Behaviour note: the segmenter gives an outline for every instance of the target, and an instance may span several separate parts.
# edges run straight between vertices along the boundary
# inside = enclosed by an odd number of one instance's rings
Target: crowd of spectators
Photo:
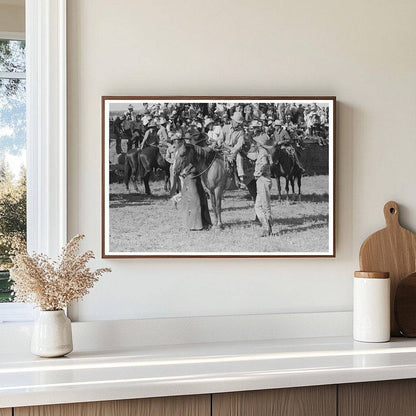
[[[131,103],[125,112],[113,113],[110,122],[117,143],[116,148],[117,153],[122,153],[121,138],[127,139],[127,150],[136,147],[143,147],[147,145],[157,145],[166,146],[174,134],[188,135],[187,140],[189,139],[189,131],[195,137],[199,132],[201,137],[205,137],[204,145],[219,146],[226,144],[232,146],[232,143],[226,143],[226,137],[233,115],[237,114],[241,115],[245,131],[249,131],[253,121],[261,123],[263,131],[271,137],[278,130],[285,130],[293,140],[307,137],[316,138],[320,145],[326,144],[329,118],[329,106],[313,103],[236,103],[232,102],[216,103],[143,103],[135,108]]]

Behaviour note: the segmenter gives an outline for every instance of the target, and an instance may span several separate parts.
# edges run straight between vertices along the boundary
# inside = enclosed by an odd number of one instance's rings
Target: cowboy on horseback
[[[241,112],[235,112],[231,118],[231,127],[229,136],[225,138],[225,147],[230,148],[230,154],[229,159],[236,162],[237,174],[239,179],[241,183],[244,183],[246,175],[245,173],[243,155],[246,154],[249,149],[250,145],[247,139],[243,124],[244,122],[244,118]]]
[[[275,128],[274,137],[274,142],[278,145],[289,154],[289,155],[294,161],[297,166],[302,173],[306,172],[299,159],[297,150],[295,149],[299,148],[298,138],[293,134],[291,135],[289,131],[283,125],[282,120],[275,120],[274,124]]]
[[[157,126],[154,119],[147,125],[147,129],[142,142],[141,145],[141,149],[145,149],[144,148],[149,146],[158,147],[159,141],[159,137],[157,133]]]

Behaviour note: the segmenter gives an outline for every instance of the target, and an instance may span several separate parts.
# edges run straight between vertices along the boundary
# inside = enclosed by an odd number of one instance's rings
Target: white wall
[[[382,210],[385,202],[393,198],[402,205],[402,223],[416,230],[416,194],[414,184],[414,157],[416,149],[416,50],[415,1],[353,0],[342,2],[331,0],[264,1],[244,0],[173,0],[167,1],[117,0],[68,0],[69,198],[69,236],[81,231],[87,235],[85,246],[100,254],[100,151],[100,96],[108,95],[336,95],[338,99],[337,139],[337,257],[333,259],[169,259],[97,260],[95,265],[111,265],[113,273],[104,277],[86,299],[73,310],[73,316],[83,321],[90,320],[156,317],[350,310],[352,299],[351,277],[358,264],[358,253],[361,242],[368,234],[385,225]]]
[[[3,4],[0,3],[0,32],[25,32],[25,11],[23,5]]]

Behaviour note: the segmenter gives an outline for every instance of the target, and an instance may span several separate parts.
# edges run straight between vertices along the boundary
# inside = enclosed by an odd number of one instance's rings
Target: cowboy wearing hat
[[[113,132],[115,136],[116,142],[116,153],[118,154],[122,153],[121,140],[121,136],[123,131],[122,126],[122,119],[118,114],[113,123]]]
[[[251,104],[246,104],[244,108],[245,121],[247,122],[251,122],[253,119],[253,109]]]
[[[156,131],[157,127],[155,120],[154,119],[147,125],[147,129],[145,135],[141,144],[141,149],[144,149],[145,147],[152,146],[157,147],[159,143],[159,138]]]
[[[298,152],[297,154],[296,148],[299,147],[297,137],[295,138],[291,136],[288,130],[284,128],[282,121],[276,120],[274,124],[276,128],[274,135],[274,143],[278,144],[281,148],[285,150],[294,161],[295,164],[302,173],[306,172],[302,164],[299,159]]]
[[[174,157],[176,150],[177,147],[181,144],[184,139],[180,130],[170,134],[170,136],[168,139],[166,152],[165,156],[165,160],[169,163],[171,164],[171,169],[174,161]],[[171,170],[171,174],[173,173],[172,168]]]
[[[159,131],[158,129],[157,134],[161,143],[166,143],[168,139],[168,133],[166,127],[167,120],[163,117],[160,117],[159,122],[158,120],[159,127]]]
[[[257,194],[255,204],[255,212],[262,225],[262,232],[259,236],[263,237],[270,236],[272,233],[272,227],[270,195],[271,191],[271,170],[272,158],[271,153],[273,149],[273,145],[267,134],[262,132],[261,127],[261,122],[259,126],[254,126],[254,135],[253,140],[258,144],[258,154],[255,166],[255,170],[254,174],[256,181]]]
[[[223,131],[222,130],[221,126],[212,119],[208,117],[208,118],[205,119],[204,123],[204,127],[205,131],[208,136],[208,140],[209,146],[214,147],[219,147],[221,146],[224,139]]]
[[[228,142],[226,137],[226,145],[231,148],[230,159],[236,161],[237,174],[241,182],[244,183],[246,175],[245,173],[244,166],[243,154],[249,150],[250,144],[247,142],[249,141],[244,129],[244,115],[240,112],[235,112],[231,118],[231,128]]]
[[[273,138],[275,143],[279,143],[283,141],[290,141],[290,136],[287,130],[283,128],[283,124],[282,120],[278,119],[276,119],[273,124],[273,125],[275,129]]]
[[[127,150],[133,149],[132,148],[133,143],[132,140],[132,132],[131,128],[132,120],[130,113],[128,111],[124,113],[124,117],[122,119],[122,129],[124,134],[128,141],[127,142]]]
[[[131,124],[132,136],[131,140],[135,147],[138,148],[139,143],[143,134],[143,125],[141,119],[141,115],[137,114]]]
[[[131,103],[128,107],[128,113],[133,121],[134,118],[134,113],[133,115],[134,108],[132,104]]]

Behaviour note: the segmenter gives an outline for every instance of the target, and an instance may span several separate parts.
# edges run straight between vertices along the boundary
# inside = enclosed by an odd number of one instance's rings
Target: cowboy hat
[[[281,126],[283,124],[281,120],[277,119],[276,119],[273,124],[276,126]]]
[[[183,136],[182,131],[179,130],[177,131],[172,135],[171,139],[172,141],[179,140],[183,140],[186,138],[184,137]]]
[[[147,126],[148,129],[153,127],[157,127],[156,124],[155,120],[153,119]]]
[[[241,124],[245,121],[244,120],[243,116],[241,112],[236,112],[232,115],[231,119],[235,122],[239,124]]]
[[[204,128],[205,128],[209,125],[214,123],[214,120],[210,118],[206,118],[208,119],[205,119],[204,124]]]
[[[267,134],[261,134],[261,135],[254,137],[253,140],[261,146],[270,151],[272,149],[273,149],[272,141],[270,139]]]

